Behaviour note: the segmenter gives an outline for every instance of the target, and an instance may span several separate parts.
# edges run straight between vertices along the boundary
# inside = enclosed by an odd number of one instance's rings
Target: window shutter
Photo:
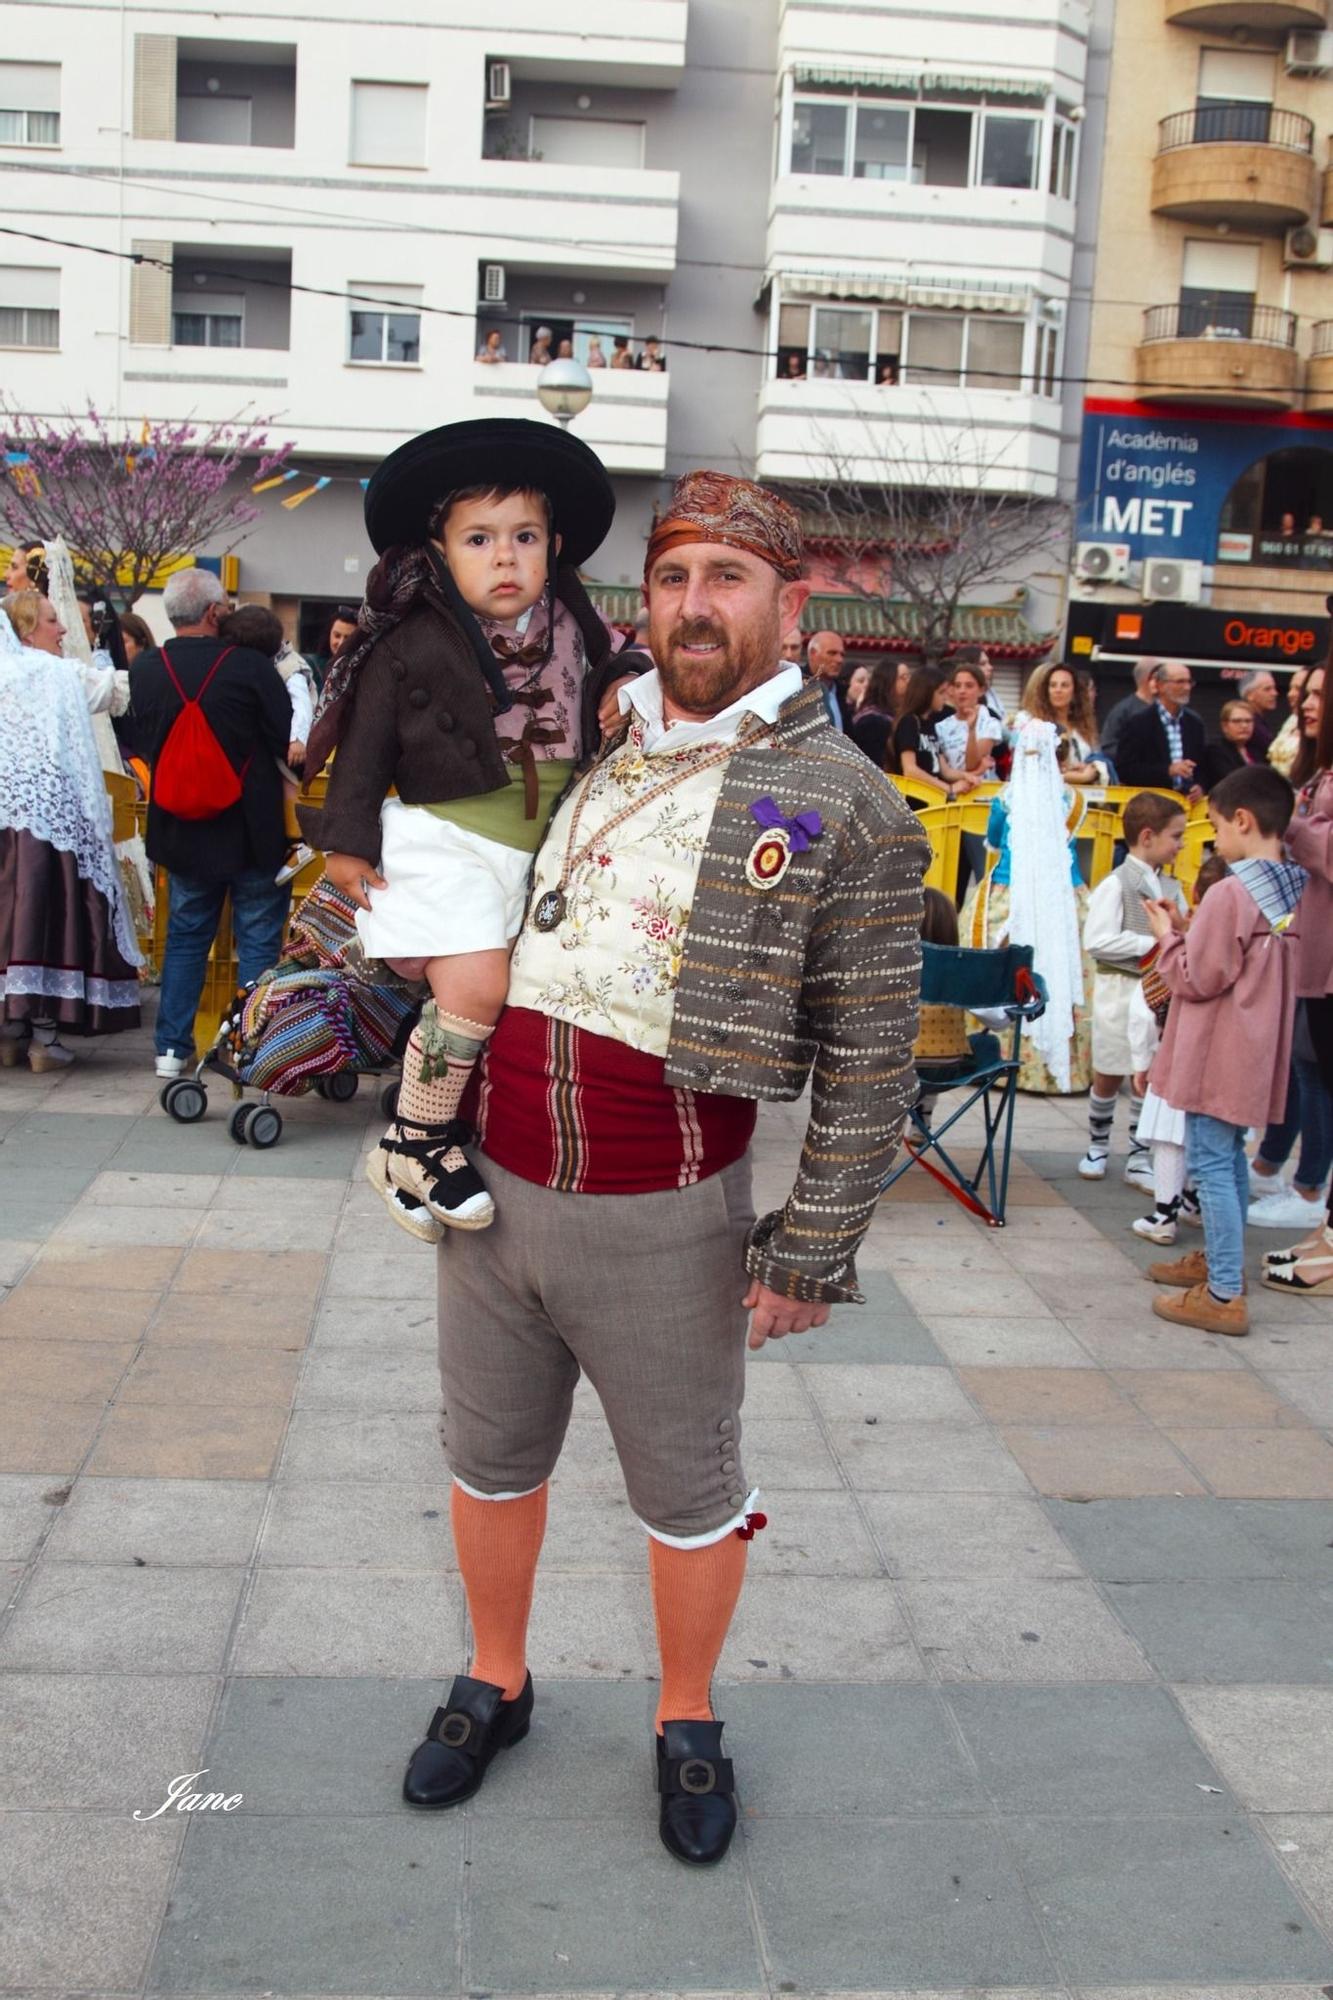
[[[1273,102],[1276,73],[1276,56],[1268,53],[1216,48],[1206,48],[1200,51],[1198,94],[1201,98],[1224,101],[1248,101],[1268,103]]]
[[[1262,251],[1258,245],[1232,243],[1205,239],[1188,239],[1184,246],[1182,282],[1190,290],[1215,291],[1254,295],[1258,293]]]
[[[54,113],[60,110],[60,65],[0,61],[0,109],[42,113]]]
[[[176,136],[177,40],[174,36],[136,35],[134,63],[133,136],[141,139],[174,140]]]
[[[0,307],[57,310],[59,306],[60,272],[53,267],[0,266]]]
[[[426,86],[358,81],[352,83],[351,162],[360,165],[422,167],[426,164]]]
[[[131,345],[170,346],[173,279],[171,264],[173,245],[169,242],[135,240],[130,247],[141,256],[164,261],[166,269],[159,262],[134,265],[131,270],[129,337]]]

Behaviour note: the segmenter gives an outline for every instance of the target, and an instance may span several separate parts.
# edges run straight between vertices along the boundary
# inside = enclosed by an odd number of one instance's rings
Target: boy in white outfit
[[[1153,1177],[1149,1149],[1138,1130],[1143,1098],[1133,1088],[1136,1065],[1129,1035],[1130,1004],[1155,945],[1143,901],[1168,899],[1184,910],[1187,904],[1178,883],[1161,872],[1180,853],[1186,822],[1181,803],[1159,792],[1140,792],[1129,800],[1123,817],[1127,859],[1091,893],[1084,928],[1084,948],[1096,965],[1092,1004],[1092,1081],[1089,1105],[1089,1142],[1077,1170],[1082,1179],[1097,1180],[1106,1177],[1116,1101],[1126,1078],[1131,1080],[1130,1151],[1123,1178],[1130,1184],[1152,1193]]]

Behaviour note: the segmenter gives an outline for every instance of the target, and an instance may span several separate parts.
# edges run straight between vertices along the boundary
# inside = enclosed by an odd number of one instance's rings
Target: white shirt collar
[[[777,672],[718,714],[695,722],[676,721],[668,724],[664,717],[661,685],[656,669],[635,678],[620,689],[618,699],[622,716],[632,707],[644,723],[644,749],[650,753],[660,750],[674,751],[705,741],[723,742],[737,737],[747,714],[771,724],[775,722],[783,705],[799,692],[803,683],[800,666],[782,661]]]

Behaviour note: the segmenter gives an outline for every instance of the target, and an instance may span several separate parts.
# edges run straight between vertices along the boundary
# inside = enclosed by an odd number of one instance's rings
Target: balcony
[[[1202,308],[1177,304],[1147,308],[1143,339],[1137,354],[1138,394],[1145,401],[1195,403],[1282,410],[1294,408],[1299,399],[1300,362],[1295,347],[1296,317],[1284,309],[1259,305],[1250,306],[1229,325],[1202,324]]]
[[[1285,33],[1291,30],[1322,30],[1328,27],[1327,0],[1165,0],[1165,17],[1168,24],[1199,30],[1230,32],[1240,29],[1251,29],[1267,34]]]
[[[596,452],[609,472],[660,475],[665,471],[669,374],[600,370],[593,374],[594,394],[586,410],[571,422],[570,429]],[[477,418],[521,418],[540,421],[543,414],[535,392],[539,369],[526,363],[508,363],[498,367],[473,365],[469,408],[459,414]]]
[[[1303,115],[1260,103],[1200,107],[1162,119],[1153,171],[1151,208],[1157,214],[1180,220],[1216,223],[1230,220],[1251,228],[1288,228],[1308,220],[1315,211],[1317,194],[1312,121]]]
[[[295,143],[296,47],[290,44],[181,39],[177,42],[174,135],[178,143],[248,148],[255,147],[292,149]]]
[[[503,159],[478,162],[471,181],[480,196],[471,225],[486,236],[488,260],[531,268],[534,239],[549,245],[542,255],[542,270],[553,273],[570,271],[613,272],[620,277],[666,278],[675,270],[681,178],[676,171],[620,168]]]
[[[1306,393],[1305,406],[1308,412],[1318,414],[1333,414],[1333,321],[1318,321],[1313,328],[1311,351],[1306,370]]]
[[[759,394],[754,476],[760,479],[866,485],[947,485],[981,492],[1056,496],[1060,443],[1060,404],[1027,392],[812,378],[764,381]]]

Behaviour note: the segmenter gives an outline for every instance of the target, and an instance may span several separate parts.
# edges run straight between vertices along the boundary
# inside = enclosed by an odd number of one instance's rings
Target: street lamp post
[[[571,420],[585,409],[592,397],[593,385],[590,373],[582,364],[570,357],[551,360],[539,372],[536,385],[537,395],[544,409],[556,418],[563,428],[567,428]]]

